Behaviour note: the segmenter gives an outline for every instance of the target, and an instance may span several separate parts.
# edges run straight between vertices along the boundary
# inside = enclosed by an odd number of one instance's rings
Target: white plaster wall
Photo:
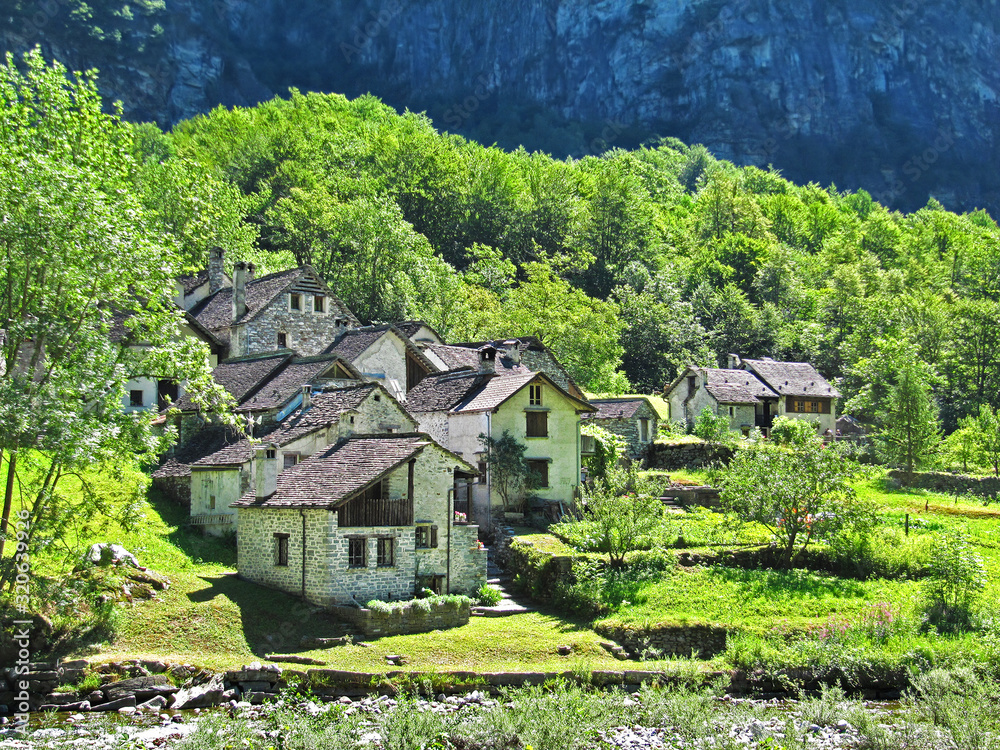
[[[393,332],[388,331],[351,363],[370,381],[379,382],[401,401],[405,399],[406,377],[406,351],[404,342]]]

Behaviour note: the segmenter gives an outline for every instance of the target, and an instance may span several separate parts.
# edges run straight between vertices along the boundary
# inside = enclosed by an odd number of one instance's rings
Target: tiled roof
[[[772,359],[763,359],[759,360],[743,360],[744,364],[760,377],[770,388],[782,395],[835,398],[841,395],[832,385],[821,376],[811,364],[798,362],[778,362]]]
[[[641,407],[648,402],[643,399],[630,399],[596,400],[592,399],[588,402],[598,408],[596,413],[586,415],[584,419],[628,419],[633,418]]]
[[[479,366],[479,354],[477,349],[463,346],[430,344],[426,348],[441,359],[450,370],[466,367],[476,370]],[[497,356],[495,366],[495,375],[523,375],[532,371],[523,364],[513,364],[509,358]]]
[[[311,397],[311,406],[307,409],[298,408],[281,422],[266,429],[255,436],[258,442],[284,446],[319,429],[323,429],[336,422],[347,412],[356,410],[373,391],[382,389],[376,384],[365,384],[347,388],[337,389],[316,394]],[[234,465],[245,463],[253,457],[254,445],[250,440],[246,439],[235,444],[226,446],[215,453],[206,456],[193,463],[203,466]],[[387,399],[391,397],[383,392]]]
[[[324,352],[324,354],[334,354],[349,362],[353,362],[373,344],[392,328],[390,325],[379,325],[345,330]]]
[[[153,478],[183,477],[191,475],[191,465],[203,458],[218,452],[229,446],[235,445],[244,441],[244,436],[232,429],[217,426],[203,429],[192,438],[176,449],[173,455],[168,457],[152,474]]]
[[[239,404],[256,390],[255,389],[263,383],[293,356],[287,352],[232,360],[222,362],[214,369],[212,374],[215,381],[225,388]],[[187,396],[182,396],[175,406],[184,412],[198,409]]]
[[[306,274],[315,276],[315,272],[307,265],[297,268],[268,275],[249,281],[246,285],[246,297],[247,313],[237,322],[244,322],[252,319],[272,302],[276,296]],[[233,287],[224,287],[195,306],[191,312],[203,326],[228,339],[228,333],[222,333],[220,329],[225,329],[232,325],[232,304]],[[358,321],[343,302],[328,293],[328,312],[338,314],[349,319],[355,325]]]
[[[277,479],[277,490],[272,496],[260,501],[251,490],[235,503],[234,507],[303,507],[332,508],[349,499],[416,455],[433,442],[428,436],[419,434],[348,438],[323,450],[282,472]],[[463,463],[456,455],[456,463]]]
[[[525,375],[514,375],[506,377],[493,377],[486,381],[482,385],[470,392],[463,401],[451,410],[455,413],[461,413],[481,411],[491,411],[498,407],[522,388],[537,377],[537,374],[529,372]]]
[[[395,327],[405,334],[408,338],[412,338],[422,328],[427,327],[438,339],[442,339],[435,329],[426,322],[418,320],[411,320],[394,323]]]
[[[698,368],[699,373],[708,374],[706,389],[719,403],[733,404],[740,403],[757,403],[760,398],[776,398],[777,394],[760,381],[754,374],[745,370],[714,368]]]
[[[240,404],[240,409],[254,411],[281,407],[300,392],[303,385],[309,384],[337,361],[337,357],[332,355],[317,357],[291,359],[281,370],[276,372],[256,390],[250,398]],[[348,368],[353,369],[349,364]]]
[[[441,411],[448,411],[461,402],[481,378],[475,369],[463,368],[429,375],[407,393],[405,408],[412,413],[419,413]]]
[[[178,280],[184,291],[185,295],[189,295],[199,288],[199,287],[208,282],[208,270],[204,269],[192,274],[181,275]]]

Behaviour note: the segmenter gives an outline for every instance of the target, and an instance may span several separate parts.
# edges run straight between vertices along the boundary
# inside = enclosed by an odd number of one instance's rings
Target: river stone
[[[224,691],[224,683],[221,675],[214,675],[208,683],[183,689],[176,693],[173,708],[177,710],[184,709],[209,707],[216,705],[221,701]]]
[[[132,678],[109,684],[103,687],[103,692],[107,700],[114,700],[132,694],[140,703],[158,695],[171,695],[178,692],[178,688],[170,684],[165,675],[159,674]]]
[[[117,700],[90,707],[92,712],[112,711],[116,712],[121,708],[131,707],[133,709],[136,705],[136,700],[134,695],[128,695]]]

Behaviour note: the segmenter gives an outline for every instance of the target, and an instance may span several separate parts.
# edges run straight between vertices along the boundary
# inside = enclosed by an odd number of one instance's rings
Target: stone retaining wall
[[[1000,478],[993,476],[976,476],[938,472],[914,472],[911,476],[900,470],[892,470],[887,473],[890,479],[898,482],[902,485],[958,495],[968,494],[993,500],[997,499],[1000,489]]]
[[[716,462],[728,463],[732,458],[734,450],[724,445],[704,443],[688,443],[674,444],[652,443],[647,450],[647,465],[649,469],[671,470],[701,468],[709,464]]]
[[[598,625],[595,629],[598,633],[620,644],[632,657],[641,657],[644,652],[659,652],[662,656],[712,658],[726,649],[726,631],[721,628],[706,626],[657,626],[647,629],[636,629],[621,627],[611,627]]]
[[[424,600],[415,600],[400,608],[395,608],[390,613],[364,608],[354,608],[338,606],[330,607],[329,611],[338,619],[349,622],[369,636],[384,636],[420,633],[459,627],[468,623],[470,618],[471,607],[469,602],[443,601],[429,603],[430,611],[425,611],[416,603]]]

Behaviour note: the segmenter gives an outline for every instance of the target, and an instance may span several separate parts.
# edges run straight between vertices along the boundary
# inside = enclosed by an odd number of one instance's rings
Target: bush
[[[484,606],[493,607],[499,604],[503,597],[501,591],[496,587],[485,583],[476,591],[476,597],[480,605]]]
[[[982,558],[961,535],[943,534],[939,536],[928,567],[928,577],[925,587],[927,599],[925,614],[927,623],[941,632],[956,632],[970,629],[975,605],[985,588],[986,574]]]
[[[696,419],[693,428],[693,434],[706,442],[715,443],[727,443],[735,439],[735,433],[731,432],[729,426],[729,419],[723,415],[716,415],[706,406]]]

